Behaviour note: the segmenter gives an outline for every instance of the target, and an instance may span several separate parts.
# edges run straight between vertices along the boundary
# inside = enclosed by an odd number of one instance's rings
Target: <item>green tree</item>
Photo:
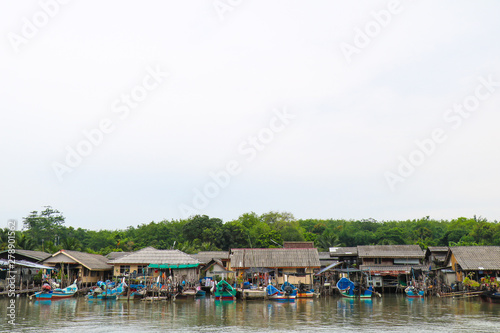
[[[68,237],[64,239],[63,240],[61,244],[62,248],[66,250],[80,251],[81,249],[81,244],[76,238],[72,237]]]
[[[42,240],[46,241],[53,240],[55,235],[63,229],[63,225],[65,221],[65,217],[57,210],[54,209],[50,206],[46,206],[44,210],[40,212],[36,211],[31,212],[28,216],[23,218],[24,229],[27,235],[34,240],[37,245],[42,245]]]
[[[20,232],[16,232],[16,244],[15,244],[17,249],[31,250],[35,250],[36,246],[35,242],[28,234]]]

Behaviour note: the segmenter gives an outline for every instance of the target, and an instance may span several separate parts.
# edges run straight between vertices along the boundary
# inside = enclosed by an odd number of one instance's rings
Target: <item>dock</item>
[[[237,289],[237,298],[245,300],[258,300],[267,299],[267,295],[265,290],[253,289]]]

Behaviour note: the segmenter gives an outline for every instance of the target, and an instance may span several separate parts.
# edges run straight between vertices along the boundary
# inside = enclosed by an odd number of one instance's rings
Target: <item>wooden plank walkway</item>
[[[40,286],[35,288],[19,290],[16,290],[14,291],[16,295],[25,295],[37,292],[41,290]],[[5,291],[0,292],[0,296],[8,296],[9,292],[12,292],[8,290],[7,290]]]

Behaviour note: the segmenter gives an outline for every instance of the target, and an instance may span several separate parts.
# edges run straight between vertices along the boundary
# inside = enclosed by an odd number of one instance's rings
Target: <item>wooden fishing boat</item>
[[[77,280],[75,280],[74,283],[67,287],[62,289],[58,288],[53,290],[52,295],[52,300],[64,299],[73,297],[76,294],[78,290],[77,284]]]
[[[352,298],[369,299],[372,297],[373,293],[373,287],[371,286],[366,290],[363,293],[359,294],[355,293],[355,288],[354,284],[350,279],[343,277],[337,283],[337,287],[342,297],[348,298]]]
[[[222,280],[216,285],[214,294],[215,296],[215,300],[235,300],[236,298],[236,291],[229,283],[224,280]]]
[[[206,296],[206,292],[205,291],[200,288],[202,287],[198,287],[196,288],[196,292],[195,296],[198,297],[202,297]]]
[[[491,303],[500,303],[500,292],[488,291],[486,291],[481,294],[480,295],[481,300]]]
[[[408,298],[417,298],[424,297],[424,291],[422,290],[417,290],[415,287],[411,286],[410,286],[405,289],[405,292]]]
[[[34,294],[37,300],[56,300],[69,298],[75,295],[78,290],[78,288],[76,284],[77,280],[75,280],[73,284],[63,289],[57,288],[53,290],[47,283],[42,286],[42,291],[38,292]]]
[[[45,283],[42,287],[40,292],[35,293],[33,296],[35,296],[37,300],[51,300],[53,292],[51,286],[47,283]]]
[[[296,291],[296,298],[312,298],[318,295],[312,290],[314,289],[308,290],[307,291],[302,283],[297,289],[293,284],[288,283],[290,282],[286,282],[282,285],[281,289],[283,292],[286,287],[286,286],[290,286],[292,289]]]
[[[267,285],[266,290],[267,296],[269,300],[284,301],[295,301],[297,291],[292,289],[290,286],[285,286],[284,291],[280,291],[275,287],[271,285]]]

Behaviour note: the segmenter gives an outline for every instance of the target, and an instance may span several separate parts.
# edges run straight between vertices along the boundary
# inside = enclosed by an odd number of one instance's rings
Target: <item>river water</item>
[[[83,298],[77,298],[55,301],[30,301],[25,298],[17,298],[15,304],[16,310],[15,327],[8,323],[8,315],[9,298],[0,299],[1,314],[0,327],[2,331],[49,332],[156,332],[164,331],[177,332],[372,332],[500,332],[500,304],[483,303],[478,298],[468,299],[434,298],[418,299],[409,299],[402,295],[386,295],[372,300],[352,300],[335,297],[327,297],[311,300],[300,299],[292,303],[278,303],[271,301],[250,301],[216,302],[210,298],[156,302],[96,300],[90,301]]]

